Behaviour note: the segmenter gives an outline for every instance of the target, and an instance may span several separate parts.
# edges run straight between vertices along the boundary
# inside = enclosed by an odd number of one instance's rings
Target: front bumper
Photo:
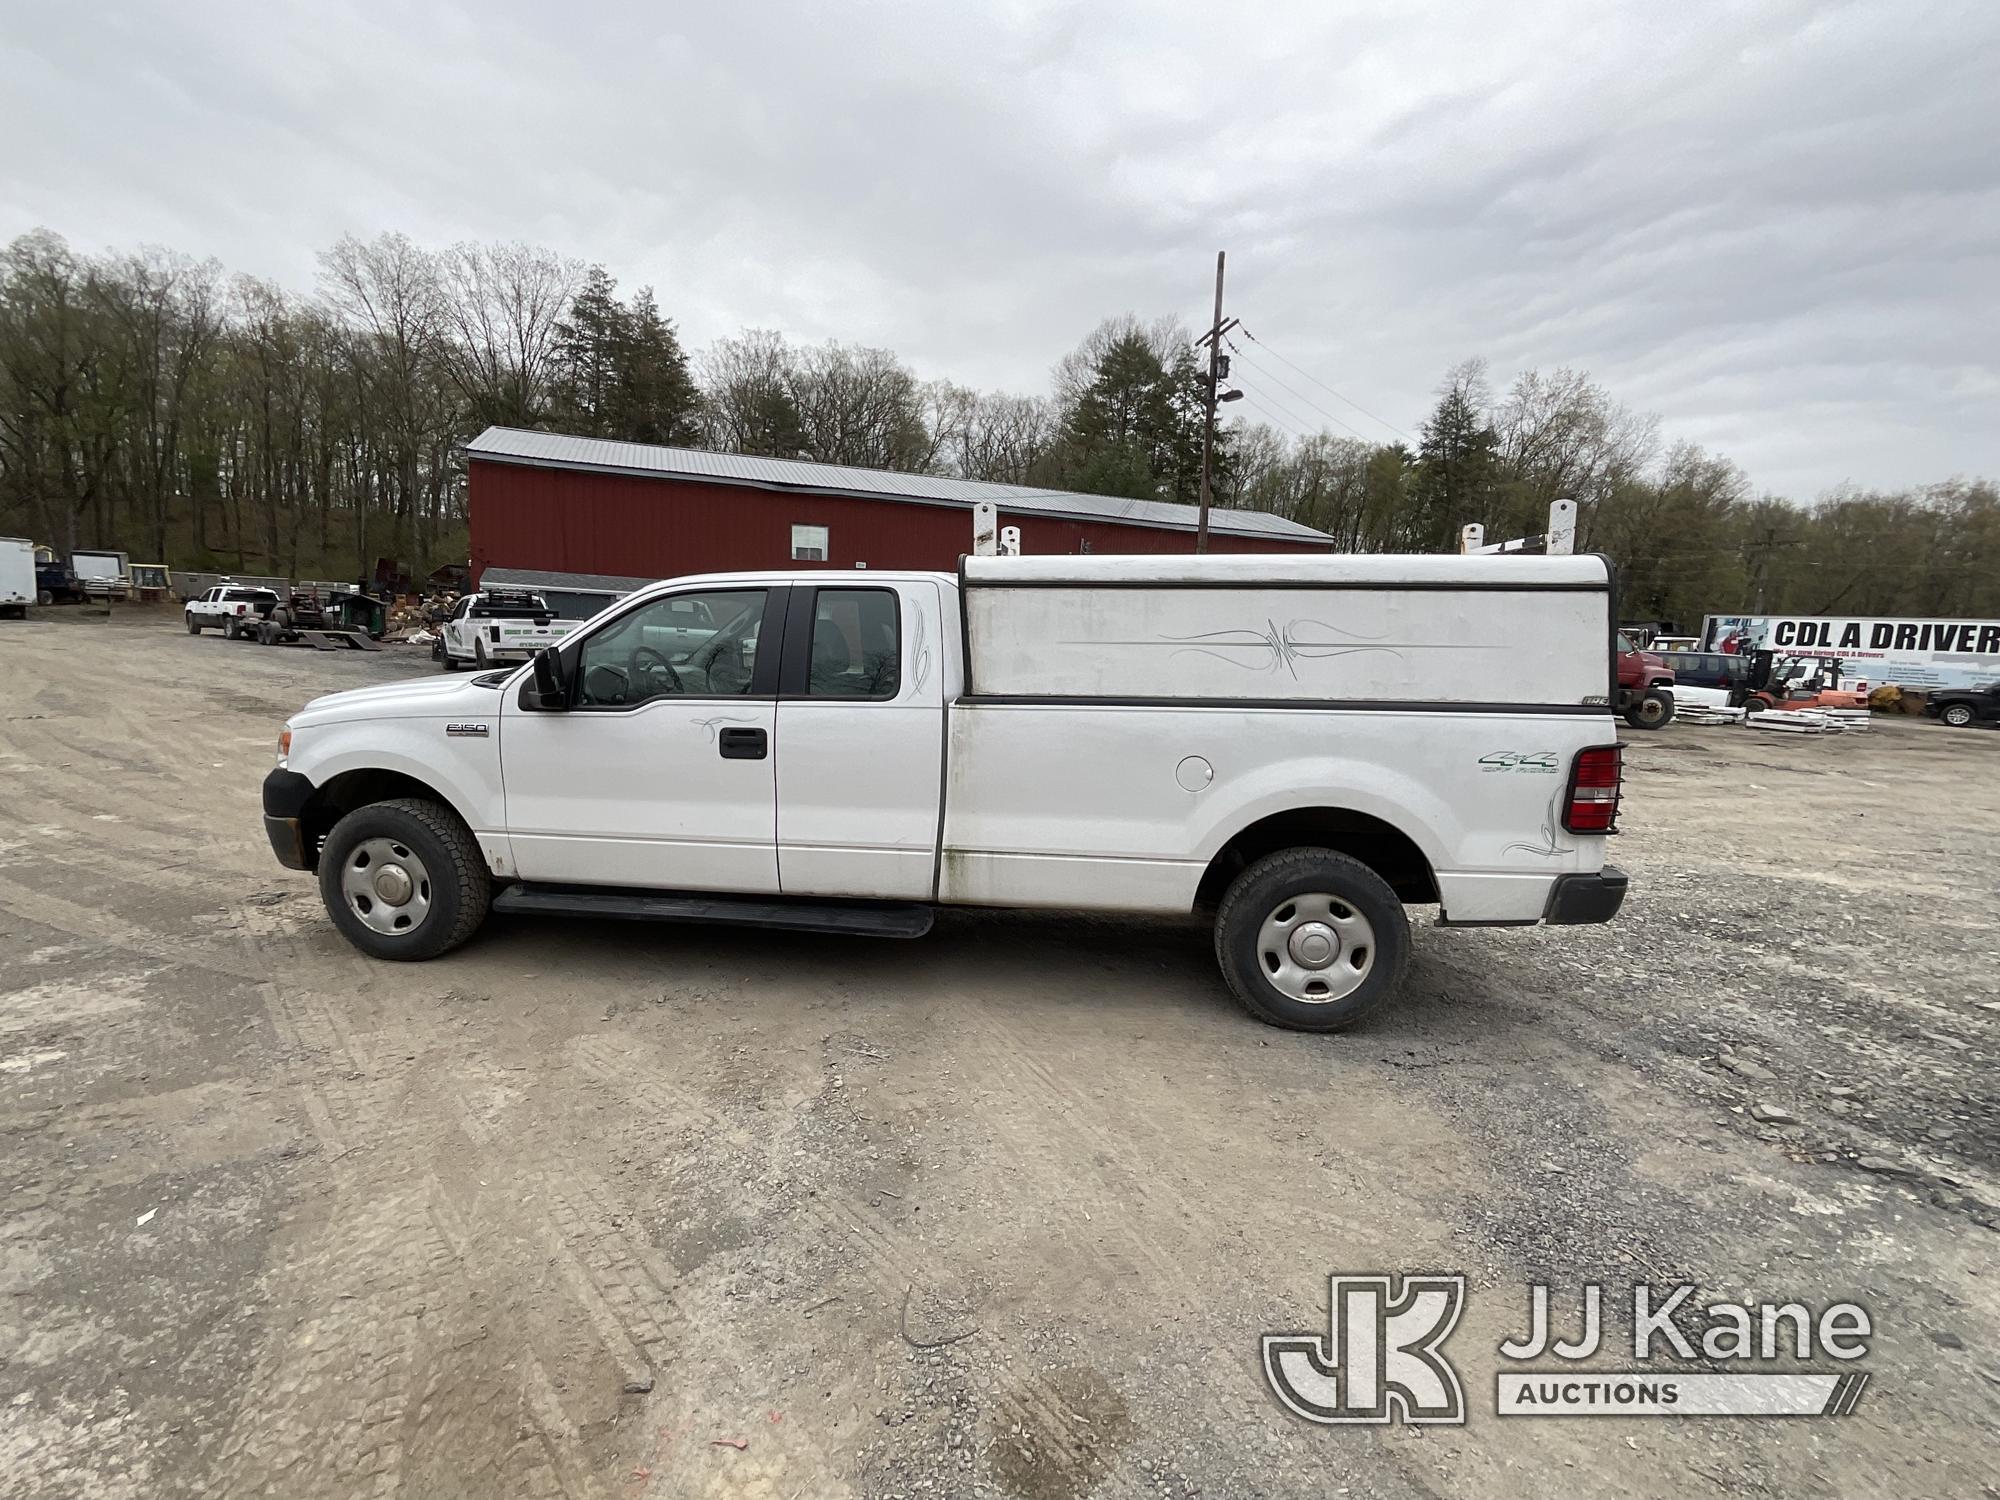
[[[1573,925],[1602,923],[1611,920],[1621,908],[1629,883],[1627,875],[1618,867],[1606,865],[1600,871],[1591,873],[1570,873],[1557,876],[1545,907],[1543,922],[1552,925]]]
[[[263,785],[263,808],[266,834],[278,862],[287,868],[309,871],[313,868],[312,853],[308,846],[303,824],[303,813],[314,791],[313,783],[302,775],[279,766],[268,774]]]

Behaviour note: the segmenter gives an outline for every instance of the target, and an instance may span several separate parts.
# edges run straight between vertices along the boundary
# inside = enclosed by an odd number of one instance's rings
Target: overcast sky
[[[1585,367],[1620,399],[1743,464],[1760,488],[1805,499],[1843,481],[1886,487],[2000,470],[2000,2],[1745,0],[1516,0],[1510,4],[1270,0],[1144,7],[1040,0],[739,4],[225,0],[0,0],[0,238],[46,224],[85,250],[163,243],[307,289],[319,250],[342,234],[402,229],[423,242],[524,238],[603,264],[627,287],[650,282],[692,349],[745,324],[893,347],[921,373],[979,386],[1046,391],[1050,364],[1105,314],[1207,318],[1215,250],[1230,251],[1229,312],[1318,385],[1252,346],[1239,383],[1284,426],[1321,426],[1321,406],[1372,438],[1396,436],[1324,387],[1413,434],[1447,365],[1484,354],[1499,385],[1526,367]]]

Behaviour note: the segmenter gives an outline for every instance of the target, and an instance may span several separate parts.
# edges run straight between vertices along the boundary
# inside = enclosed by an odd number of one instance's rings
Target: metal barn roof
[[[928,503],[971,505],[988,500],[1003,510],[1194,531],[1199,508],[1187,504],[1084,494],[1060,490],[930,476],[583,437],[494,426],[464,446],[469,457],[523,465],[605,473],[664,476],[742,484],[771,489]],[[1216,507],[1209,513],[1212,532],[1299,542],[1332,542],[1323,532],[1268,513]]]

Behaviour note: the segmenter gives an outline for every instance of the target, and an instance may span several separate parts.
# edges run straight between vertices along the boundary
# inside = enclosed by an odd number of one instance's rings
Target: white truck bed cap
[[[1128,585],[1224,585],[1250,587],[1285,585],[1395,589],[1400,586],[1488,588],[1509,586],[1558,590],[1609,588],[1605,561],[1594,553],[1566,556],[1385,554],[1308,555],[1246,554],[1188,556],[965,556],[961,574],[968,585],[1034,584],[1097,587]]]

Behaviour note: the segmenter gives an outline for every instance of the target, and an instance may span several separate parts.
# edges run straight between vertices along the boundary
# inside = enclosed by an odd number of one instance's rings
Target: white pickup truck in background
[[[529,591],[497,588],[468,594],[459,600],[448,619],[440,625],[432,654],[448,672],[467,667],[480,669],[523,662],[542,649],[556,645],[578,627],[580,622],[558,619],[541,595]]]
[[[826,571],[678,578],[628,596],[513,675],[365,688],[317,699],[287,722],[264,794],[267,832],[281,863],[316,872],[333,922],[367,954],[428,959],[468,939],[489,912],[577,914],[917,937],[938,904],[1207,915],[1228,987],[1261,1020],[1330,1031],[1361,1018],[1395,992],[1410,950],[1405,904],[1436,904],[1446,925],[1605,922],[1618,910],[1627,882],[1604,858],[1619,799],[1611,581],[1601,557],[1206,556],[967,558],[957,574]]]
[[[189,598],[183,605],[184,623],[189,634],[199,634],[207,628],[221,629],[227,637],[234,639],[241,633],[247,633],[280,603],[276,590],[259,586],[240,585],[226,581]]]

